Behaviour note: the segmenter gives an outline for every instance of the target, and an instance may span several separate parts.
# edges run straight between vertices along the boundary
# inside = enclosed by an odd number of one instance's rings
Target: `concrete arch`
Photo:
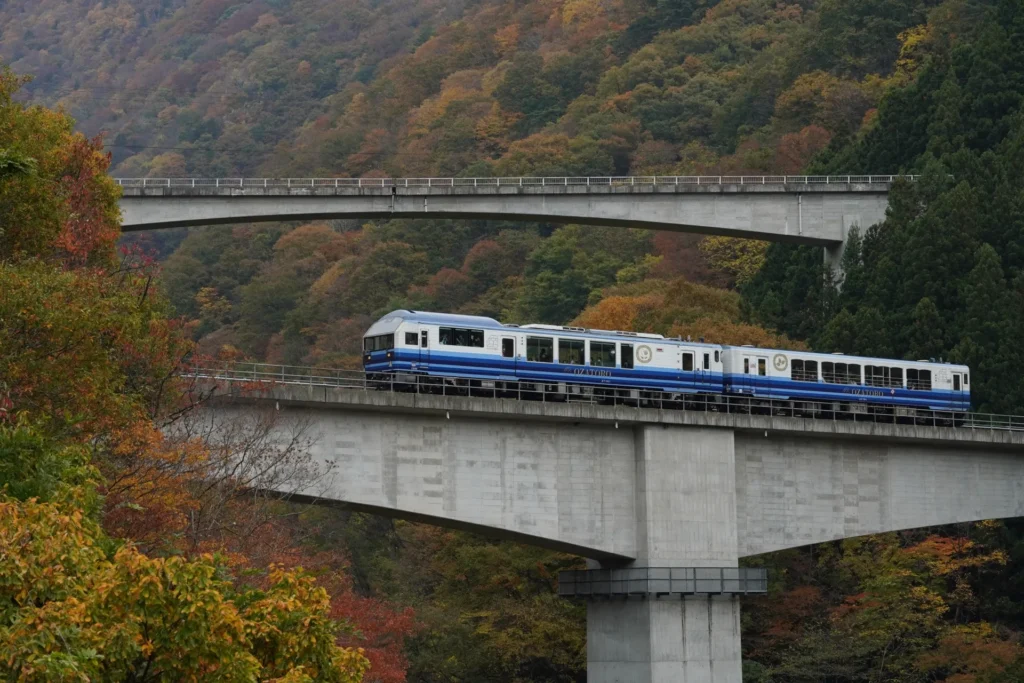
[[[889,183],[797,185],[773,184],[563,186],[411,187],[143,187],[125,186],[121,205],[124,231],[247,222],[349,218],[448,218],[507,220],[630,227],[691,232],[834,247],[841,245],[849,228],[856,225],[867,227],[884,219]]]

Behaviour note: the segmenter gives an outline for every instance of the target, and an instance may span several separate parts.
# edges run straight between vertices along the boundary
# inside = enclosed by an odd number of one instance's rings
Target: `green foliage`
[[[822,166],[822,171],[837,171],[840,162],[848,171],[905,169],[923,174],[920,182],[894,187],[887,221],[851,239],[843,265],[847,275],[839,293],[825,281],[815,250],[772,246],[766,265],[745,291],[758,319],[775,323],[789,333],[810,338],[816,348],[871,354],[882,352],[913,358],[940,358],[967,363],[973,369],[972,395],[976,409],[1013,413],[1024,409],[1024,391],[1011,378],[1021,361],[1019,315],[1024,262],[1019,245],[1024,243],[1024,207],[1014,186],[1021,169],[1024,114],[1020,109],[1019,83],[1024,79],[1022,44],[1015,38],[1021,22],[1016,14],[1002,22],[993,14],[976,29],[976,39],[940,50],[906,87],[892,90],[882,102],[877,125]],[[997,3],[996,12],[1004,12],[1008,3]]]
[[[85,507],[87,514],[94,515],[98,512],[95,487],[101,479],[99,473],[91,464],[91,454],[89,449],[80,445],[67,445],[57,449],[41,429],[32,426],[24,419],[18,423],[6,425],[0,422],[0,493],[21,502],[33,499],[43,502],[59,501],[66,502],[77,502]]]
[[[524,288],[517,312],[517,320],[551,323],[561,323],[575,317],[586,304],[591,292],[614,283],[620,270],[639,261],[648,247],[650,237],[648,233],[627,231],[616,228],[585,228],[581,226],[567,226],[557,230],[532,253],[526,267]]]

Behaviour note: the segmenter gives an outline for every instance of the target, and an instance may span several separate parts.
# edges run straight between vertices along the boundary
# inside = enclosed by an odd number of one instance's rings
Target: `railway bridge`
[[[700,176],[351,179],[341,178],[116,179],[123,190],[121,205],[124,231],[248,222],[348,218],[460,218],[618,226],[699,233],[823,246],[826,260],[838,273],[846,237],[855,226],[864,229],[884,220],[888,193],[894,182],[913,182],[915,176]]]
[[[406,393],[367,380],[364,374],[251,365],[197,369],[195,377],[215,390],[210,410],[227,416],[255,402],[310,420],[314,433],[313,457],[331,473],[309,489],[282,492],[307,500],[468,530],[578,554],[588,558],[588,570],[562,575],[560,593],[587,599],[588,679],[591,683],[741,683],[740,596],[768,590],[764,570],[739,566],[741,559],[773,551],[872,533],[984,519],[1024,516],[1024,418],[969,415],[950,421],[937,414],[932,424],[782,417],[769,407],[759,415],[745,398],[719,412],[672,410],[653,400],[648,406]]]

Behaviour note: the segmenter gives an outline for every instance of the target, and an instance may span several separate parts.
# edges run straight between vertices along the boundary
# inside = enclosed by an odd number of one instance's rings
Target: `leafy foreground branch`
[[[0,463],[27,463],[44,448],[43,470],[0,474],[5,480],[20,479],[24,490],[51,497],[20,500],[5,493],[0,499],[0,678],[13,681],[143,681],[306,682],[358,683],[370,665],[362,650],[337,646],[336,639],[343,627],[330,616],[331,604],[327,592],[300,570],[288,571],[271,565],[263,588],[237,588],[229,566],[218,556],[150,558],[130,544],[119,544],[107,536],[96,521],[95,482],[60,485],[65,476],[74,481],[93,475],[86,451],[78,446],[58,450],[27,425],[0,428]]]

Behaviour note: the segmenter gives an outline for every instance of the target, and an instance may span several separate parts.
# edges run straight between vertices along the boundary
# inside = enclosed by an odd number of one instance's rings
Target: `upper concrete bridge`
[[[852,227],[868,228],[884,219],[888,193],[894,181],[916,179],[912,176],[870,176],[698,176],[483,178],[364,179],[117,179],[123,190],[121,205],[124,231],[248,222],[350,218],[462,218],[601,225],[669,230],[824,246],[827,260],[837,268],[844,242]]]
[[[219,389],[212,410],[229,414],[254,401],[309,418],[316,436],[313,457],[333,473],[314,488],[287,493],[373,512],[471,530],[592,557],[592,572],[573,577],[568,593],[582,589],[620,598],[588,602],[588,680],[594,683],[741,683],[738,595],[752,589],[738,565],[740,557],[872,533],[985,519],[1024,516],[1024,419],[970,415],[948,423],[915,424],[780,417],[770,405],[765,414],[754,414],[740,401],[735,413],[420,394],[373,390],[361,373],[289,371],[249,367],[243,371],[207,370],[196,374]],[[644,573],[643,581],[608,581],[623,571]],[[253,392],[254,379],[264,390]]]

